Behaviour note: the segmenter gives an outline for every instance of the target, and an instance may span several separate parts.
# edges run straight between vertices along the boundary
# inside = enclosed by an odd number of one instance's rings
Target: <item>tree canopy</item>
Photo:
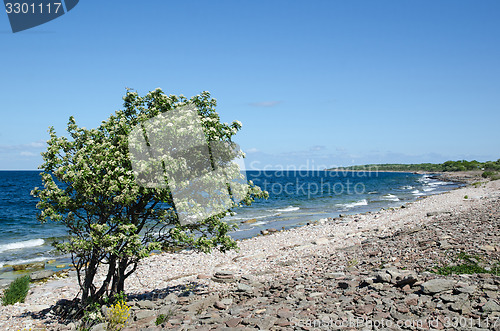
[[[188,247],[208,252],[214,247],[223,251],[236,248],[236,242],[228,235],[232,227],[221,219],[234,207],[243,204],[251,204],[254,199],[267,197],[267,193],[250,182],[245,182],[245,194],[225,204],[214,213],[205,214],[194,222],[180,222],[180,200],[176,200],[173,187],[183,192],[187,189],[180,181],[160,175],[157,180],[164,180],[164,184],[147,185],[137,177],[146,174],[158,174],[158,166],[165,171],[171,168],[171,159],[146,159],[146,169],[138,169],[131,156],[131,150],[139,151],[138,145],[130,145],[134,130],[144,128],[156,118],[188,106],[196,112],[202,127],[201,134],[212,154],[218,146],[234,146],[233,137],[241,127],[241,122],[222,123],[215,109],[216,102],[207,91],[188,99],[183,96],[167,95],[159,88],[141,97],[136,91],[128,90],[123,99],[123,109],[116,112],[94,129],[79,128],[74,118],[70,117],[67,129],[69,136],[58,136],[53,127],[49,128],[48,149],[42,154],[44,162],[40,167],[44,188],[34,188],[32,194],[40,199],[37,206],[41,211],[38,218],[43,222],[50,220],[63,223],[68,229],[70,239],[56,244],[58,249],[71,255],[77,271],[83,305],[98,301],[105,296],[110,297],[123,291],[125,280],[135,271],[139,261],[149,255],[152,251],[177,247]],[[219,163],[228,164],[228,155],[217,158],[211,157],[209,162],[201,167],[190,167],[187,161],[182,164],[185,173],[189,172],[191,177],[182,179],[188,182],[193,178],[221,168]],[[99,268],[105,269],[103,281],[97,277]],[[234,187],[227,183],[230,195],[235,196]],[[152,171],[151,161],[156,161],[156,170]],[[225,149],[233,151],[231,157],[240,152],[235,149]],[[146,138],[146,148],[153,143]],[[192,196],[187,196],[188,204],[193,201]],[[168,152],[179,152],[177,147]],[[192,147],[187,153],[194,153]],[[191,190],[190,194],[200,194]],[[205,176],[212,179],[217,176]]]

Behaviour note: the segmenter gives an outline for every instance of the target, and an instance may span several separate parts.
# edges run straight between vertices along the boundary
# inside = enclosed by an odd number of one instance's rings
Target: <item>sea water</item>
[[[223,220],[240,227],[230,234],[235,239],[249,238],[268,228],[287,229],[303,225],[309,222],[330,217],[337,217],[341,214],[352,214],[378,210],[382,208],[397,207],[425,195],[435,194],[458,187],[456,183],[442,181],[432,176],[407,173],[310,171],[285,171],[281,170],[269,171],[246,171],[247,179],[269,192],[269,200],[256,200],[252,205],[234,209],[234,215],[228,216]],[[0,171],[0,274],[8,269],[4,265],[9,265],[56,259],[68,259],[67,255],[62,257],[52,246],[52,242],[67,239],[67,231],[63,224],[52,222],[41,223],[36,219],[39,212],[36,207],[38,200],[29,194],[34,187],[43,187],[39,171]]]

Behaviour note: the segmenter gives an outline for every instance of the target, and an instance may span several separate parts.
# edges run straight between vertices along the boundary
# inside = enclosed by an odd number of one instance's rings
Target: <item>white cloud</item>
[[[30,157],[35,156],[38,154],[28,151],[21,151],[20,154],[21,156],[25,156]]]

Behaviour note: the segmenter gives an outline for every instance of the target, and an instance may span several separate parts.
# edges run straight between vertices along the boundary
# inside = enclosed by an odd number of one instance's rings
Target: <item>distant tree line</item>
[[[369,169],[371,170],[384,171],[404,171],[413,172],[417,171],[434,172],[445,172],[468,171],[478,170],[486,172],[493,172],[500,171],[500,158],[496,161],[479,162],[475,160],[469,161],[465,160],[453,161],[449,161],[439,164],[430,163],[410,164],[378,164],[360,165],[345,167],[340,167],[328,170],[354,170],[365,171]]]

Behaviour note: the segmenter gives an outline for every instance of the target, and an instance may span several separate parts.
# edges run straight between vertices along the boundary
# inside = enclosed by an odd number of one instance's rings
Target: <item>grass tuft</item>
[[[27,274],[26,276],[20,277],[11,283],[8,289],[6,289],[2,297],[2,305],[11,305],[19,302],[23,303],[24,302],[29,290],[30,278]]]

